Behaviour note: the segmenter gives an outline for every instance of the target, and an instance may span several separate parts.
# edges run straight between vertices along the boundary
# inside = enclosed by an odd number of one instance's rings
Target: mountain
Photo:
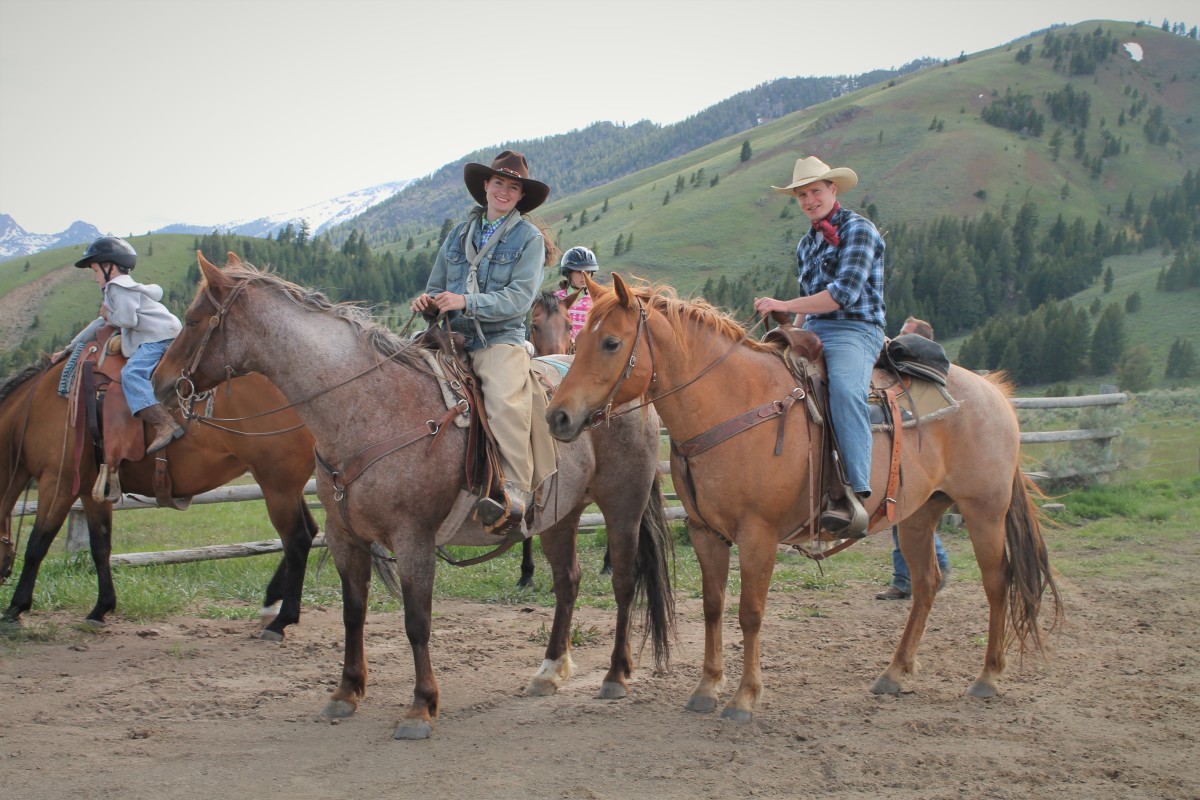
[[[90,242],[103,234],[96,227],[81,221],[76,221],[64,231],[56,234],[41,234],[29,233],[7,214],[0,214],[0,261],[31,255],[40,251],[65,246]]]
[[[783,78],[767,82],[719,102],[678,123],[663,126],[644,120],[631,125],[602,121],[578,130],[538,139],[507,142],[473,152],[412,183],[394,197],[331,232],[332,243],[339,246],[355,229],[373,246],[401,240],[411,234],[440,225],[444,219],[462,217],[467,201],[462,190],[462,167],[469,162],[489,163],[503,149],[517,150],[528,156],[534,177],[552,186],[554,200],[598,186],[688,153],[730,135],[749,130],[789,114],[866,87],[895,79],[940,62],[921,58],[897,69],[873,71],[859,75]]]
[[[222,233],[257,237],[277,236],[279,232],[289,224],[298,230],[303,222],[308,224],[310,235],[319,235],[340,224],[361,215],[369,209],[391,198],[412,181],[402,180],[385,183],[339,196],[301,209],[274,214],[250,220],[241,220],[212,225],[175,224],[158,229],[155,233],[172,233],[203,234],[218,230]]]

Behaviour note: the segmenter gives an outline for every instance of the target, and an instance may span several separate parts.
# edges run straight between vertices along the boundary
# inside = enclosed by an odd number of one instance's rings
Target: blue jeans
[[[911,579],[907,564],[899,548],[897,531],[894,526],[892,533],[894,546],[893,555],[893,565],[894,571],[892,586],[905,594],[911,594]],[[937,562],[941,571],[945,573],[949,566],[948,556],[940,540],[935,531],[934,542]]]
[[[840,452],[852,490],[864,496],[871,494],[870,482],[872,439],[867,401],[872,370],[883,344],[883,330],[873,323],[845,320],[814,319],[806,322],[804,328],[813,332],[821,339],[826,362],[830,413]]]
[[[158,403],[150,382],[151,375],[173,340],[169,339],[157,342],[141,344],[122,369],[122,387],[131,412],[136,414],[143,409]]]

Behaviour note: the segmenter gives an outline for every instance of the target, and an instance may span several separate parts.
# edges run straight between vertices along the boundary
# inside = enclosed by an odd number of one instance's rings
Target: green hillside
[[[1200,42],[1135,23],[1100,21],[1053,29],[980,53],[890,79],[726,137],[669,160],[551,202],[538,211],[563,248],[582,243],[597,250],[603,268],[675,285],[683,294],[699,292],[708,280],[752,278],[755,290],[793,292],[793,247],[808,225],[793,201],[769,189],[787,181],[796,158],[815,153],[834,165],[851,165],[860,175],[860,186],[843,198],[848,205],[867,212],[895,241],[901,231],[947,219],[977,219],[988,213],[1011,227],[1022,205],[1036,206],[1039,235],[1059,217],[1140,241],[1150,201],[1177,189],[1185,175],[1200,174],[1200,80]],[[348,287],[339,297],[402,304],[416,288],[412,278],[436,250],[440,225],[415,233],[395,233],[371,255],[353,241],[354,280],[338,277],[340,262],[318,255],[287,276],[321,287]],[[1196,316],[1200,291],[1165,293],[1154,289],[1157,276],[1172,258],[1155,248],[1107,260],[1117,278],[1105,305],[1138,290],[1144,305],[1125,322],[1129,344],[1145,344],[1157,362],[1180,336],[1200,350]],[[42,343],[90,318],[94,287],[87,281],[64,281],[39,313],[39,328],[28,333]],[[177,299],[191,296],[181,281],[194,260],[192,236],[154,236],[155,254],[139,272],[172,288]],[[74,259],[58,250],[31,258],[27,273],[20,259],[0,265],[0,292],[6,292]],[[1040,117],[1040,133],[992,125],[981,116],[987,108],[989,115],[1021,112]],[[889,271],[894,278],[913,271],[904,251],[889,248]],[[1074,302],[1087,308],[1104,289],[1099,284],[1081,293]],[[1076,105],[1057,121],[1052,112],[1066,97]],[[1123,45],[1140,44],[1145,60],[1134,63]],[[462,212],[469,202],[460,180],[456,188]],[[1200,240],[1194,219],[1184,241]],[[372,257],[384,278],[369,280]],[[376,216],[369,242],[383,235]],[[1018,296],[1011,311],[1023,310]]]

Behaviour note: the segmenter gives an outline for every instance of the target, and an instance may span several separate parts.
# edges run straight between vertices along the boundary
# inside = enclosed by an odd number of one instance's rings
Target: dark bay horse
[[[345,650],[341,681],[322,713],[333,718],[352,715],[365,695],[368,680],[363,636],[372,566],[399,584],[415,667],[414,698],[394,734],[397,739],[426,738],[431,734],[439,712],[439,690],[432,668],[429,645],[437,544],[496,543],[475,521],[458,528],[463,513],[466,432],[455,425],[440,382],[417,346],[375,323],[360,306],[330,303],[324,296],[242,263],[233,254],[223,270],[199,256],[203,282],[184,317],[184,329],[163,358],[153,380],[160,399],[170,395],[183,368],[199,390],[219,384],[229,372],[262,372],[290,400],[314,435],[319,456],[318,494],[327,511],[325,538],[342,580]],[[599,697],[625,697],[634,664],[630,644],[632,610],[639,595],[645,596],[649,634],[658,663],[667,663],[674,609],[668,569],[670,539],[657,478],[658,417],[644,411],[560,449],[555,487],[542,498],[544,509],[535,523],[554,575],[556,609],[546,656],[527,689],[530,694],[550,694],[571,672],[569,641],[572,613],[580,582],[575,536],[581,510],[594,500],[603,511],[613,554],[613,582],[618,608],[614,647]],[[449,517],[453,521],[441,540],[441,528]],[[379,556],[381,548],[394,554],[394,560]]]
[[[583,290],[577,290],[562,298],[552,291],[543,291],[535,300],[532,308],[529,341],[533,348],[535,356],[543,356],[572,353],[574,348],[570,337],[571,319],[568,312]],[[527,539],[522,544],[521,576],[517,586],[524,588],[532,588],[535,568],[532,552],[532,539]],[[601,575],[611,575],[611,555],[606,547]]]
[[[0,448],[6,454],[0,467],[0,486],[4,487],[0,543],[0,576],[8,574],[15,556],[10,513],[31,479],[37,480],[38,504],[25,553],[22,571],[3,619],[14,623],[32,604],[34,587],[39,568],[76,498],[81,501],[88,526],[90,548],[98,579],[98,600],[86,620],[99,625],[117,605],[110,567],[113,504],[92,499],[97,470],[92,457],[91,434],[85,431],[78,493],[73,488],[76,431],[69,421],[68,401],[57,392],[65,361],[49,367],[47,360],[12,376],[0,387]],[[310,545],[318,530],[302,493],[314,470],[313,437],[303,428],[275,436],[245,436],[193,422],[186,435],[164,448],[174,497],[189,497],[217,488],[249,471],[262,489],[269,516],[282,541],[285,554],[265,593],[263,639],[282,640],[285,627],[299,621],[301,594]],[[285,405],[281,395],[266,379],[258,375],[239,378],[214,396],[213,417],[245,417]],[[155,497],[155,455],[121,463],[120,482],[123,491]],[[234,431],[271,431],[300,425],[294,412],[286,411],[246,423],[221,423]]]
[[[589,284],[594,303],[586,329],[578,336],[576,360],[547,411],[552,433],[563,441],[572,441],[605,406],[643,397],[653,401],[672,438],[672,471],[675,487],[690,485],[693,491],[680,493],[689,517],[689,531],[702,569],[705,640],[703,676],[686,706],[693,711],[713,711],[725,680],[721,625],[730,561],[730,541],[738,545],[741,579],[739,620],[745,640],[742,681],[722,715],[740,721],[749,720],[761,693],[760,630],[778,543],[804,528],[815,513],[811,447],[820,433],[799,401],[779,423],[754,426],[685,461],[675,447],[753,409],[769,409],[793,396],[797,383],[775,351],[747,338],[744,328],[703,301],[682,302],[666,287],[633,290],[615,274],[613,290]],[[1011,639],[1040,648],[1039,610],[1044,592],[1053,594],[1054,627],[1061,615],[1061,603],[1025,477],[1018,468],[1019,430],[1005,384],[953,366],[947,388],[960,405],[955,412],[904,430],[901,485],[896,497],[900,547],[912,573],[913,599],[907,623],[891,663],[871,687],[874,693],[896,693],[915,668],[915,656],[939,581],[932,535],[943,512],[956,502],[968,528],[990,609],[988,641],[983,668],[968,690],[975,697],[993,696]],[[870,513],[885,495],[889,437],[876,434]],[[891,526],[885,518],[874,525],[875,533]],[[781,434],[784,446],[774,455]]]

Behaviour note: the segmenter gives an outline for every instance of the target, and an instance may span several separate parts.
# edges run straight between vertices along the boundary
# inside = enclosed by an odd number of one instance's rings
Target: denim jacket
[[[467,288],[468,264],[465,240],[483,208],[476,208],[467,219],[450,232],[436,257],[425,291],[432,296],[444,291],[465,295],[467,307],[462,311],[451,312],[451,327],[466,337],[468,352],[499,343],[523,345],[526,337],[525,321],[542,281],[545,256],[545,243],[540,229],[524,218],[506,233],[478,266],[479,293],[469,293]]]

